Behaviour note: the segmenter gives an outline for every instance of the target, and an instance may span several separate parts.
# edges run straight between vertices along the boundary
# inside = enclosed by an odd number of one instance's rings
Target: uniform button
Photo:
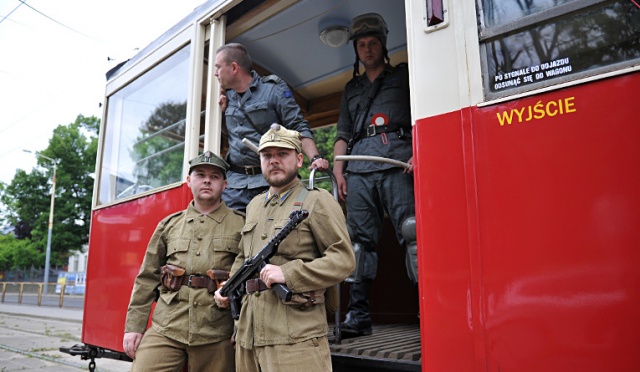
[[[277,205],[277,200],[276,202],[275,200],[271,202],[272,207],[273,206]]]
[[[257,292],[254,292],[255,297],[259,297],[261,292],[259,291],[255,291]]]
[[[261,239],[264,240],[267,238],[266,232],[265,234],[264,232],[261,236]]]
[[[203,237],[199,236],[198,235],[197,240],[201,241],[203,239],[201,238]]]
[[[196,252],[196,256],[200,256],[200,252]]]
[[[199,303],[198,302],[194,302],[194,306],[193,304],[194,308],[198,307]]]

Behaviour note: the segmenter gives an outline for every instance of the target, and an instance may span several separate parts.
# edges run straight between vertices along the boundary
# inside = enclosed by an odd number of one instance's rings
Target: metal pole
[[[51,197],[50,211],[48,225],[48,236],[46,250],[45,266],[44,281],[44,288],[43,292],[46,296],[49,281],[50,259],[51,251],[52,231],[53,221],[54,207],[55,197],[56,175],[57,165],[52,159],[53,165],[53,175]]]
[[[50,212],[48,222],[48,233],[46,250],[45,265],[44,278],[43,282],[44,286],[43,290],[43,294],[46,295],[48,291],[50,264],[51,248],[52,234],[53,220],[54,210],[55,196],[56,178],[57,164],[55,160],[51,158],[36,152],[35,153],[29,150],[23,150],[24,152],[33,153],[38,157],[42,157],[52,162],[53,166],[53,171],[52,184],[51,195]]]

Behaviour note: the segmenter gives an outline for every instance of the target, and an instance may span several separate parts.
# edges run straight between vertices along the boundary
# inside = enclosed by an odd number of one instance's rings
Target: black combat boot
[[[341,326],[342,338],[348,338],[368,335],[372,335],[372,324],[369,309],[369,297],[371,285],[371,281],[366,281],[364,280],[358,283],[352,283],[350,286],[350,301],[345,319]]]

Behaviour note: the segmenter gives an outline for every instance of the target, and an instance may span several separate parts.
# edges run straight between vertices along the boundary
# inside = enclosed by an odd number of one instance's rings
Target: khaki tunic
[[[189,345],[203,345],[230,339],[233,329],[233,320],[228,309],[219,309],[215,304],[213,295],[205,288],[190,288],[183,285],[179,291],[172,292],[160,285],[160,267],[169,263],[186,269],[185,275],[206,275],[207,270],[212,269],[229,270],[239,250],[240,232],[244,224],[244,218],[225,206],[224,201],[217,210],[207,215],[202,214],[196,210],[191,202],[186,210],[168,216],[159,223],[150,241],[139,273],[135,280],[125,324],[125,332],[145,333],[152,304],[156,298],[156,288],[161,293],[153,313],[152,326],[156,332],[174,340]]]
[[[343,212],[336,200],[325,190],[310,190],[301,207],[310,212],[309,217],[288,235],[279,246],[276,255],[270,259],[270,263],[282,267],[288,288],[296,293],[328,288],[341,282],[353,271],[355,262]],[[240,317],[237,323],[237,331],[236,342],[246,349],[250,349],[254,346],[292,344],[318,337],[326,337],[328,330],[326,309],[324,304],[303,308],[298,306],[284,305],[273,291],[267,290],[244,296]],[[300,191],[305,186],[299,182],[292,190],[281,199],[275,197],[267,202],[265,193],[259,195],[251,201],[247,208],[247,220],[242,232],[241,251],[236,258],[232,271],[237,270],[246,259],[256,254],[281,227],[285,225]]]

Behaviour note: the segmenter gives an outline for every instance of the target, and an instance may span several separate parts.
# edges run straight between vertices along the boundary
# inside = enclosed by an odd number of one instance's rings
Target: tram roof
[[[314,100],[338,100],[345,84],[352,76],[355,57],[352,41],[340,47],[330,47],[321,42],[319,36],[321,30],[332,25],[349,27],[352,18],[361,14],[373,12],[383,16],[389,27],[387,46],[393,65],[407,60],[406,47],[406,34],[404,0],[310,0],[288,1],[292,4],[278,12],[273,13],[269,8],[278,4],[276,0],[247,0],[227,12],[227,21],[226,42],[239,42],[246,46],[254,61],[254,65],[260,74],[274,73],[284,79],[298,96],[310,102]],[[200,5],[190,14],[143,49],[130,60],[114,68],[107,73],[107,80],[126,70],[126,66],[143,58],[167,40],[204,15],[210,9],[214,9],[221,0],[210,0]],[[330,119],[315,121],[314,126],[327,124],[334,120],[334,116]]]

